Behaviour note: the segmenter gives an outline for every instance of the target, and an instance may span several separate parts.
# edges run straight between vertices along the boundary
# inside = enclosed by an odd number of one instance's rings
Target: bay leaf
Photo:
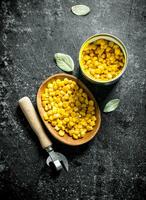
[[[57,53],[54,55],[57,66],[62,70],[68,72],[70,72],[74,70],[74,61],[73,60],[69,55],[61,53]]]
[[[114,111],[119,105],[120,101],[120,99],[112,99],[114,100],[110,100],[105,106],[103,112],[107,113],[110,112]]]
[[[87,15],[90,11],[90,8],[88,6],[84,5],[76,5],[71,7],[72,12],[76,15],[81,16]]]

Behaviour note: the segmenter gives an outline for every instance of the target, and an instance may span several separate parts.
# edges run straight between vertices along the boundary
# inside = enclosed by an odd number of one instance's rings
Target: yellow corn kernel
[[[44,108],[45,111],[48,111],[49,109],[48,105],[47,104]]]
[[[76,91],[76,95],[75,100],[79,100],[79,98],[83,95],[81,93],[77,92]]]
[[[111,54],[109,53],[107,53],[106,56],[108,58],[112,57],[111,56]],[[107,59],[107,60],[108,60],[109,59]]]
[[[72,135],[73,137],[73,139],[78,139],[78,135],[74,134]]]
[[[54,104],[52,111],[52,114],[57,114],[58,112],[58,110],[55,106]]]
[[[113,47],[114,43],[115,42],[110,41],[109,44],[110,47]]]
[[[82,96],[85,98],[87,98],[87,94],[84,92],[83,91]]]
[[[45,94],[48,93],[49,93],[49,89],[47,88],[45,88]]]
[[[93,121],[91,121],[90,124],[92,127],[95,126],[95,122]]]
[[[54,120],[54,117],[51,115],[49,118],[51,122]]]
[[[53,87],[54,90],[57,90],[58,88],[57,84],[56,83]]]
[[[49,88],[53,88],[53,84],[52,83],[48,83],[47,87]]]
[[[65,130],[63,130],[67,133],[68,133],[70,129],[66,126],[65,125]]]
[[[121,52],[119,48],[116,48],[115,51],[115,55],[120,55]]]
[[[60,109],[63,105],[63,103],[61,102],[60,103],[59,101],[58,106]]]
[[[80,88],[79,87],[78,85],[75,85],[74,88],[76,91]]]
[[[65,109],[65,111],[68,111],[66,113],[70,112],[72,108],[69,106],[69,102],[68,105]]]
[[[95,115],[95,110],[90,113],[93,115]]]
[[[86,128],[87,128],[87,131],[89,131],[93,130],[93,127],[88,125]]]
[[[79,93],[82,93],[83,91],[83,89],[81,87],[79,90]]]
[[[79,123],[82,125],[84,124],[85,120],[85,118],[82,118]]]
[[[60,129],[56,124],[55,129],[55,130],[59,131]]]
[[[48,119],[49,119],[47,113],[45,112],[43,117],[46,122]]]
[[[115,49],[119,48],[119,46],[115,44],[113,45],[113,49]]]
[[[41,99],[44,100],[46,99],[45,93],[44,92],[41,96]]]
[[[90,57],[94,57],[95,54],[94,53],[90,53]],[[88,61],[87,60],[87,62],[88,62]]]
[[[40,98],[43,100],[41,101],[45,101],[49,98],[47,98],[45,96]]]
[[[83,128],[80,132],[80,137],[84,137],[86,133],[86,130],[84,129]]]
[[[44,93],[45,95],[46,101],[49,97],[49,94],[48,93]]]
[[[86,115],[85,112],[80,112],[81,116],[85,117],[84,116]]]
[[[65,109],[68,105],[68,102],[63,102],[63,106]]]
[[[91,52],[93,48],[94,51],[96,49],[96,45],[94,43],[90,43],[92,44],[89,44],[89,49],[92,49],[90,50]]]
[[[72,122],[75,122],[73,123],[77,122],[77,118],[76,117],[72,117]]]
[[[69,90],[67,92],[69,96],[73,93],[71,92],[73,91]]]
[[[70,132],[68,132],[70,136],[72,136],[74,132],[74,130],[72,129],[70,130],[68,131]]]
[[[67,87],[65,85],[62,89],[62,90],[66,95],[67,89]]]
[[[101,45],[101,49],[105,49],[104,50],[107,48],[107,44],[103,44],[105,45]]]
[[[68,84],[69,79],[67,78],[64,79],[64,84]]]
[[[56,121],[52,121],[51,124],[52,126],[56,126],[57,122]]]
[[[119,67],[123,67],[124,63],[122,62],[117,63],[119,64]],[[118,64],[117,67],[118,69]]]
[[[69,113],[68,112],[64,112],[63,116],[66,118],[69,117]]]
[[[71,87],[68,83],[68,85],[66,85],[67,91],[71,89]],[[71,84],[75,85],[74,82]]]
[[[90,56],[86,55],[84,57],[85,62],[86,60],[87,62],[90,58]]]
[[[48,88],[49,93],[52,92],[53,92],[53,88]]]
[[[71,117],[75,117],[76,116],[76,112],[71,112]]]
[[[56,83],[58,83],[62,80],[58,79],[57,78]]]
[[[75,106],[73,109],[76,113],[79,109],[79,108]]]
[[[97,120],[95,116],[92,116],[91,119],[92,121],[96,121]]]
[[[51,101],[52,103],[53,99],[50,95],[48,99],[50,103]]]
[[[88,99],[85,99],[85,103],[87,106],[89,102]]]
[[[89,119],[91,119],[92,115],[91,114],[87,114],[86,117]]]
[[[58,105],[61,101],[62,100],[58,97],[56,97],[56,103],[58,103]]]
[[[52,110],[50,110],[47,112],[48,116],[51,116],[53,114]]]
[[[94,101],[93,100],[89,100],[89,106],[93,106],[94,105]]]
[[[106,49],[106,52],[110,52],[111,51],[111,47],[108,46]]]
[[[72,127],[74,124],[71,120],[69,123],[69,127],[70,125]]]
[[[92,120],[90,119],[92,118],[88,119],[87,123],[90,124]]]
[[[78,129],[82,129],[83,128],[81,124],[79,124],[77,125]]]
[[[66,123],[69,122],[69,118],[64,118],[64,120]]]
[[[63,100],[68,100],[69,99],[69,95],[67,94],[65,94],[63,98],[65,99]]]
[[[93,61],[90,60],[89,59],[86,63],[86,65],[88,65]]]
[[[80,96],[82,97],[79,97],[79,100],[82,104],[84,101],[84,97]]]
[[[93,61],[97,61],[98,58],[95,56],[92,58]],[[93,64],[89,65],[92,67]]]
[[[109,72],[107,75],[108,80],[109,79],[113,78],[112,77],[112,76]]]
[[[79,107],[81,106],[81,103],[78,101],[76,101],[75,104],[78,108]]]
[[[65,134],[66,133],[62,130],[61,130],[58,132],[59,136],[63,137]]]
[[[56,113],[52,116],[54,116],[54,119],[58,119],[60,116],[60,114],[58,113]]]
[[[57,126],[60,128],[62,128],[62,122],[61,120],[58,124],[57,122]]]
[[[99,62],[103,63],[104,60],[101,56],[99,59]]]
[[[51,97],[55,96],[55,92],[53,91],[49,93],[48,98],[50,94]]]
[[[61,129],[64,131],[65,130],[65,126],[62,125]]]
[[[65,122],[63,118],[62,123],[65,127],[67,123],[66,120]]]
[[[82,103],[84,104],[81,104],[82,109],[86,109],[87,105],[88,104]]]
[[[42,101],[42,105],[45,109],[45,106],[49,103],[46,101]]]

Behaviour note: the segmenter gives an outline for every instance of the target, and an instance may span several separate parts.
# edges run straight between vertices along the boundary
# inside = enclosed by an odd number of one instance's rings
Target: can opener
[[[67,172],[68,170],[68,162],[66,158],[63,154],[56,152],[55,153],[52,147],[52,143],[50,139],[47,136],[43,127],[42,126],[41,122],[35,109],[31,101],[28,97],[22,97],[18,102],[25,116],[31,127],[37,136],[43,149],[46,150],[49,155],[46,161],[46,163],[49,167],[52,162],[54,166],[57,171],[61,170],[64,167]]]

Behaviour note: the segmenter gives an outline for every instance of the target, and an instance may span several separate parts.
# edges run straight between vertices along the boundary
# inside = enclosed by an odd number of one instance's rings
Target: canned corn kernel
[[[127,66],[128,58],[127,51],[125,46],[121,40],[114,36],[110,34],[102,33],[104,34],[97,34],[90,37],[83,43],[80,49],[79,54],[79,62],[82,73],[84,76],[86,78],[91,82],[96,84],[109,85],[114,83],[119,80],[125,71]],[[113,43],[116,47],[117,45],[120,50],[124,60],[121,66],[122,66],[118,72],[119,73],[113,72],[113,76],[112,76],[109,71],[108,78],[108,80],[107,81],[105,77],[104,79],[104,71],[103,74],[103,79],[97,78],[93,78],[96,76],[93,76],[89,73],[86,72],[93,70],[92,71],[97,71],[96,77],[100,76],[99,75],[98,72],[99,68],[98,63],[97,61],[97,68],[94,70],[92,69],[92,65],[90,69],[90,67],[91,63],[88,67],[87,65],[88,69],[85,69],[85,65],[83,62],[83,54],[85,49],[90,45],[94,43],[98,43],[98,41],[102,40]],[[103,66],[104,64],[103,69],[105,65],[106,67],[106,71],[111,70],[111,67],[114,66],[109,64],[109,65],[104,63]],[[101,58],[102,61],[104,58],[105,54],[103,49],[103,53],[102,55],[103,59]],[[98,54],[98,58],[100,61],[100,58]],[[102,73],[101,70],[100,73]],[[110,56],[110,53],[109,54]],[[89,64],[89,61],[88,62]]]

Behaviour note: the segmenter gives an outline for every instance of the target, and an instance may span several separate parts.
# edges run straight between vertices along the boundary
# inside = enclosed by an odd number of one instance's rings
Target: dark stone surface
[[[0,122],[0,198],[11,200],[33,200],[35,199],[44,200],[142,200],[146,199],[146,85],[146,37],[146,0],[87,0],[83,1],[69,0],[30,0],[4,1],[1,2],[0,19],[0,51],[1,55],[0,62],[0,109],[1,113]],[[103,88],[96,87],[83,80],[94,94],[98,101],[101,109],[108,100],[114,98],[120,98],[121,102],[120,107],[114,112],[110,114],[102,114],[102,125],[98,135],[88,144],[78,148],[71,148],[62,145],[54,140],[54,148],[66,155],[69,162],[69,172],[62,171],[60,174],[56,174],[49,169],[45,164],[46,154],[41,148],[37,139],[28,124],[17,104],[18,100],[22,97],[26,95],[30,97],[34,104],[37,90],[42,81],[54,73],[60,72],[53,60],[54,53],[59,52],[63,52],[72,56],[75,62],[75,70],[74,75],[79,76],[78,52],[81,45],[90,35],[103,32],[111,33],[117,36],[126,44],[129,55],[128,69],[120,81],[115,85],[111,87]],[[92,10],[90,14],[84,17],[79,17],[72,14],[69,7],[80,3],[89,5]]]

